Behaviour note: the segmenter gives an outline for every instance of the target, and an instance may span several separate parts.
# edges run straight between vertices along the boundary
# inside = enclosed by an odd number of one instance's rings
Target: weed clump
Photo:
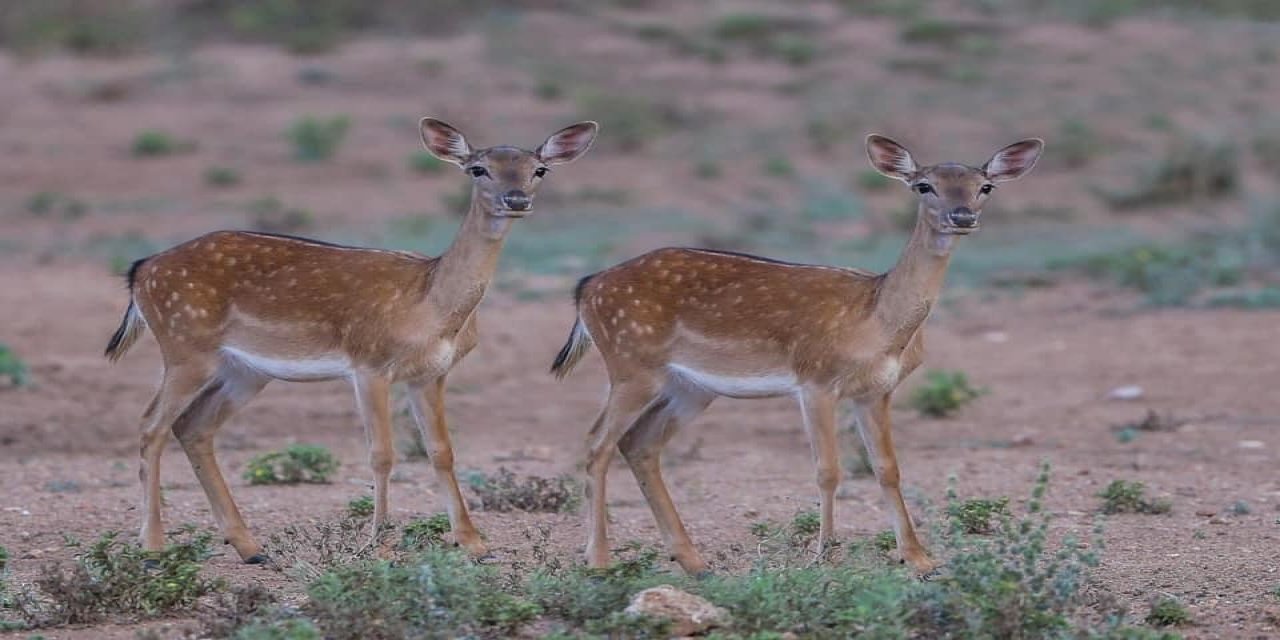
[[[134,156],[143,157],[163,156],[195,150],[195,143],[190,141],[182,141],[177,139],[165,132],[157,130],[146,130],[139,133],[134,139],[131,149]]]
[[[317,445],[293,444],[281,451],[258,455],[250,460],[244,473],[245,480],[254,485],[269,484],[326,483],[339,466],[339,462],[326,448]]]
[[[1008,508],[1009,498],[1002,497],[997,499],[971,499],[950,504],[947,511],[949,517],[967,534],[988,534],[993,532],[995,528],[992,522],[992,517],[1006,517],[1010,514]]]
[[[370,516],[374,513],[375,507],[372,496],[365,495],[355,498],[349,501],[347,507],[347,516],[353,518],[361,518]]]
[[[1240,186],[1239,150],[1232,141],[1192,135],[1175,141],[1159,164],[1132,189],[1119,192],[1101,192],[1103,199],[1115,209],[1124,210],[1194,199],[1211,199],[1235,194]]]
[[[288,128],[287,135],[294,147],[294,158],[301,162],[318,162],[330,159],[335,153],[345,137],[351,121],[346,115],[340,115],[326,119],[310,116],[306,116],[297,120]]]
[[[230,187],[239,184],[242,180],[241,174],[233,168],[222,166],[214,166],[206,169],[204,176],[204,180],[207,185],[215,187]]]
[[[496,474],[473,473],[468,478],[468,484],[480,499],[483,509],[490,511],[569,512],[576,510],[581,494],[579,484],[572,476],[564,475],[553,478],[530,476],[520,478],[505,468],[500,468]]]
[[[35,590],[17,594],[12,605],[31,627],[40,627],[97,622],[115,616],[133,618],[157,616],[190,609],[199,597],[225,588],[221,580],[209,580],[200,575],[201,563],[209,557],[212,534],[188,530],[184,541],[169,545],[159,552],[147,552],[134,544],[120,541],[116,532],[106,533],[78,555],[74,564],[70,569],[49,564],[35,581]]]
[[[931,370],[925,374],[925,383],[914,390],[909,399],[909,405],[924,415],[932,417],[946,417],[953,414],[965,405],[984,394],[987,390],[972,387],[965,373],[957,371]]]
[[[404,550],[421,551],[444,546],[445,542],[444,535],[451,530],[451,525],[447,514],[440,513],[424,519],[417,519],[410,522],[403,527],[399,547]]]
[[[1170,597],[1165,597],[1152,602],[1150,610],[1144,620],[1149,624],[1160,627],[1184,625],[1191,621],[1190,613],[1177,599]]]
[[[7,345],[0,343],[0,378],[7,378],[9,386],[16,387],[24,386],[29,380],[29,370],[27,364]]]
[[[1145,496],[1145,485],[1139,481],[1114,480],[1104,490],[1097,494],[1103,500],[1101,511],[1106,514],[1127,513],[1161,514],[1170,512],[1172,506],[1171,502],[1164,499],[1148,500]]]

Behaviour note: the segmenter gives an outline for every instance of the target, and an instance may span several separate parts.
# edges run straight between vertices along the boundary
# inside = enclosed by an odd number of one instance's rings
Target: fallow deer
[[[1030,138],[1000,149],[981,168],[952,163],[920,167],[905,148],[884,136],[872,135],[866,141],[871,164],[886,176],[905,182],[918,194],[918,213],[914,230],[897,264],[884,275],[855,269],[781,262],[748,255],[687,248],[659,249],[582,279],[574,293],[578,319],[551,369],[558,377],[566,376],[594,342],[603,359],[609,378],[608,398],[588,437],[586,459],[587,563],[599,567],[609,563],[605,488],[607,472],[615,447],[621,450],[648,502],[670,553],[686,572],[697,574],[708,569],[685,529],[662,478],[659,455],[670,438],[719,396],[738,398],[792,396],[798,399],[816,467],[821,509],[819,548],[825,548],[833,540],[833,499],[842,474],[837,453],[836,405],[847,398],[856,404],[859,429],[890,512],[898,548],[904,561],[923,574],[937,565],[917,537],[901,493],[890,423],[890,398],[898,384],[922,362],[923,325],[939,295],[955,239],[978,229],[981,210],[996,184],[1026,175],[1039,157],[1044,143]]]
[[[105,352],[115,362],[150,328],[160,347],[165,372],[158,391],[144,413],[141,426],[142,542],[148,551],[163,546],[160,506],[159,462],[169,429],[179,440],[209,500],[214,517],[225,539],[247,564],[267,561],[263,548],[249,533],[214,458],[213,437],[218,428],[271,380],[310,381],[345,378],[352,382],[368,442],[375,489],[373,531],[387,519],[388,481],[394,458],[391,426],[390,385],[403,381],[409,385],[412,411],[436,473],[447,494],[449,518],[456,542],[477,555],[486,547],[469,516],[453,471],[453,453],[445,420],[444,395],[448,371],[477,344],[475,312],[496,269],[501,249],[513,221],[528,215],[536,192],[550,166],[573,161],[588,149],[598,129],[594,122],[577,123],[552,134],[534,152],[506,145],[474,150],[459,131],[438,119],[421,120],[422,139],[432,155],[462,168],[472,179],[470,208],[451,246],[437,258],[406,252],[340,246],[299,238],[251,232],[223,231],[211,233],[135,262],[127,274],[131,301]]]

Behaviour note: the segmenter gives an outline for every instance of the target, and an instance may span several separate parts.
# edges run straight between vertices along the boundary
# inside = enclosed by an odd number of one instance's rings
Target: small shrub
[[[480,499],[483,509],[491,511],[568,512],[576,510],[581,494],[579,483],[572,476],[564,475],[553,478],[530,476],[518,478],[506,468],[502,468],[492,476],[481,473],[472,474],[467,482]]]
[[[528,600],[508,593],[502,578],[493,568],[475,564],[460,552],[435,550],[403,563],[380,561],[365,562],[336,569],[323,575],[308,587],[309,600],[303,610],[325,637],[336,640],[355,639],[397,639],[409,637],[460,637],[465,636],[510,637],[516,629],[539,614],[539,608]]]
[[[660,551],[632,544],[617,550],[621,558],[608,568],[600,569],[578,566],[566,569],[539,569],[530,576],[525,587],[530,598],[548,615],[595,633],[602,633],[601,626],[607,629],[612,615],[626,607],[631,596],[643,589],[661,584],[678,584],[679,580],[657,572],[656,565]]]
[[[1203,136],[1184,136],[1174,141],[1166,151],[1164,156],[1134,188],[1117,192],[1100,191],[1100,195],[1114,209],[1131,209],[1196,199],[1209,199],[1233,195],[1238,191],[1240,180],[1239,153],[1235,144],[1229,140]]]
[[[356,518],[368,517],[374,514],[375,506],[373,497],[368,495],[355,498],[348,502],[347,511],[349,517]]]
[[[788,158],[782,155],[770,154],[764,161],[762,165],[762,171],[767,175],[773,177],[786,177],[794,174],[794,166]]]
[[[984,389],[973,388],[964,372],[954,371],[933,370],[926,373],[925,383],[915,389],[909,399],[910,406],[924,415],[932,417],[945,417],[954,413],[962,407],[985,393]]]
[[[453,165],[436,157],[427,151],[423,150],[412,153],[408,158],[407,164],[414,171],[421,174],[434,175],[440,174],[444,172]]]
[[[302,582],[310,582],[327,570],[365,560],[373,559],[375,553],[387,542],[394,529],[389,525],[383,525],[372,539],[366,519],[347,515],[335,520],[324,520],[286,525],[281,531],[272,534],[268,540],[267,551],[274,562],[290,576]]]
[[[339,466],[338,460],[326,448],[316,445],[294,444],[281,451],[258,455],[250,460],[244,473],[245,480],[254,485],[271,484],[326,483]]]
[[[224,588],[221,581],[208,580],[200,575],[201,563],[210,556],[211,534],[186,530],[187,540],[166,546],[161,552],[147,552],[134,544],[121,541],[115,532],[105,534],[77,556],[75,564],[68,570],[53,564],[47,565],[35,582],[38,593],[20,593],[13,604],[29,624],[36,627],[97,622],[111,616],[151,617],[190,609],[201,596]]]
[[[163,156],[195,150],[195,143],[188,141],[181,141],[162,131],[156,130],[144,130],[136,135],[131,147],[133,155],[143,157]]]
[[[1163,597],[1151,603],[1150,611],[1145,618],[1146,623],[1159,627],[1184,625],[1191,621],[1191,617],[1188,611],[1177,599],[1170,597]]]
[[[897,548],[896,533],[892,530],[885,530],[876,534],[872,540],[873,547],[879,551],[887,553]]]
[[[350,125],[350,119],[344,114],[326,119],[308,116],[296,120],[286,132],[293,145],[295,159],[302,162],[318,162],[328,160],[334,155],[341,144]]]
[[[451,525],[447,514],[442,513],[433,515],[428,518],[414,520],[407,524],[403,528],[399,547],[405,550],[418,551],[445,546],[444,535],[451,530]]]
[[[1251,506],[1245,501],[1241,500],[1237,500],[1230,505],[1227,510],[1231,515],[1240,516],[1251,514]]]
[[[1005,517],[1009,515],[1008,504],[1010,498],[1002,497],[997,499],[971,499],[949,505],[948,514],[960,527],[966,534],[987,534],[992,533],[994,529],[992,521],[993,516]]]
[[[202,629],[201,637],[214,638],[259,638],[276,637],[242,628],[257,626],[277,602],[273,591],[259,584],[234,585],[226,592],[218,594],[216,600],[209,606],[204,608],[199,617]]]
[[[1080,269],[1092,277],[1108,279],[1121,286],[1132,288],[1144,293],[1149,303],[1158,306],[1184,305],[1193,302],[1201,291],[1207,288],[1238,284],[1244,277],[1244,269],[1248,260],[1239,242],[1224,236],[1203,235],[1181,244],[1164,245],[1144,244],[1120,251],[1092,255],[1052,264],[1052,268],[1071,267]]]
[[[215,166],[207,168],[204,174],[204,180],[207,185],[215,187],[227,187],[234,186],[240,183],[242,179],[240,173],[236,170],[232,168],[223,166]]]
[[[27,384],[29,371],[26,363],[7,345],[0,343],[0,378],[7,378],[10,386],[19,387]]]
[[[295,233],[309,229],[314,225],[314,216],[308,209],[296,207],[287,207],[278,199],[273,196],[267,196],[253,201],[246,207],[250,220],[249,225],[251,229],[272,233]]]
[[[1171,509],[1171,502],[1164,500],[1148,501],[1145,496],[1145,486],[1142,482],[1134,481],[1114,480],[1103,491],[1096,495],[1104,500],[1100,511],[1107,514],[1124,513],[1136,513],[1157,514],[1168,513]]]

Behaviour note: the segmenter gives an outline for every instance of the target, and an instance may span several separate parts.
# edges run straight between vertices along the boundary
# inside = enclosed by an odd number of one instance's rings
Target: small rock
[[[1000,331],[989,331],[982,334],[983,339],[989,342],[998,344],[1007,342],[1009,338],[1007,333]]]
[[[668,620],[672,623],[669,632],[672,636],[686,636],[705,631],[711,628],[724,625],[728,619],[728,612],[700,597],[680,590],[668,585],[662,585],[641,591],[634,596],[625,611],[629,615],[650,617]]]
[[[1212,517],[1217,514],[1216,510],[1203,509],[1195,511],[1195,515],[1202,517]]]
[[[1262,441],[1254,440],[1244,440],[1238,442],[1238,447],[1244,449],[1260,449],[1265,447],[1265,445]]]
[[[1229,521],[1221,516],[1214,516],[1209,519],[1209,524],[1224,525],[1229,523]]]
[[[1144,397],[1144,391],[1141,386],[1133,385],[1127,385],[1112,389],[1107,395],[1107,399],[1116,400],[1136,400]]]
[[[1035,441],[1031,432],[1022,432],[1015,435],[1009,442],[1009,447],[1024,447],[1033,445]]]
[[[759,512],[755,509],[747,509],[742,512],[743,517],[749,518],[753,518],[759,515]]]

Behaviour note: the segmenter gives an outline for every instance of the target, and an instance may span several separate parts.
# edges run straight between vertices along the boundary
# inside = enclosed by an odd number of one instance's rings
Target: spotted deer
[[[697,574],[707,569],[684,527],[661,474],[660,457],[664,445],[717,397],[746,398],[790,396],[797,398],[816,465],[821,509],[819,544],[823,549],[833,540],[833,498],[842,474],[837,453],[836,407],[843,399],[854,402],[859,429],[887,504],[901,558],[922,574],[937,566],[918,539],[901,493],[890,423],[890,398],[900,382],[922,362],[923,326],[940,292],[955,239],[978,229],[982,207],[998,183],[1019,178],[1030,171],[1042,151],[1043,141],[1029,138],[998,150],[981,168],[952,163],[920,167],[906,148],[881,135],[867,137],[869,161],[880,173],[910,185],[918,200],[917,222],[897,265],[883,275],[856,269],[782,262],[748,255],[689,248],[662,248],[582,279],[575,292],[577,319],[551,370],[556,376],[565,377],[594,342],[603,359],[609,379],[608,398],[586,441],[587,563],[599,567],[609,563],[605,479],[615,447],[621,450],[647,500],[670,553],[686,572]]]
[[[219,427],[272,380],[313,381],[344,378],[351,381],[367,438],[374,477],[374,530],[387,519],[388,481],[394,458],[389,390],[393,383],[407,382],[412,411],[440,483],[446,491],[451,527],[457,543],[478,555],[486,548],[469,516],[453,470],[453,453],[445,420],[444,394],[449,370],[477,345],[475,312],[493,276],[511,223],[528,215],[536,191],[551,166],[572,161],[587,151],[598,129],[594,122],[577,123],[552,134],[534,152],[506,145],[474,150],[459,131],[438,119],[421,120],[421,138],[432,155],[462,168],[472,181],[470,207],[451,246],[437,258],[406,252],[340,246],[295,237],[227,230],[211,233],[134,263],[127,276],[131,299],[122,322],[106,347],[106,357],[117,361],[149,328],[160,346],[164,378],[141,420],[142,543],[148,551],[163,548],[159,464],[168,429],[178,438],[209,500],[214,518],[226,540],[247,564],[267,561],[263,548],[249,533],[216,462],[212,440]]]

